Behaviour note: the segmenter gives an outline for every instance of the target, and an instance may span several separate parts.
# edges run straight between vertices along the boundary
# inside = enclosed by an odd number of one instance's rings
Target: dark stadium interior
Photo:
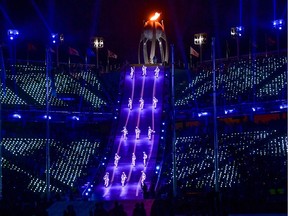
[[[287,128],[287,2],[276,0],[253,1],[237,0],[218,2],[210,0],[182,0],[177,3],[170,1],[115,1],[111,0],[67,1],[5,0],[0,3],[0,142],[0,215],[24,216],[61,215],[253,215],[287,215],[287,155],[288,151]],[[152,20],[146,21],[157,10],[163,21]],[[205,36],[203,44],[196,42]],[[138,138],[136,128],[141,130]],[[136,155],[134,166],[132,154]],[[116,159],[115,152],[121,157]]]

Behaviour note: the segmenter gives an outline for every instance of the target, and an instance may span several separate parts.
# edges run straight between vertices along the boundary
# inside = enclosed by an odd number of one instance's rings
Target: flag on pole
[[[112,58],[117,59],[117,55],[111,51],[109,49],[108,52],[108,58]]]
[[[68,53],[69,55],[80,56],[79,52],[75,49],[70,47],[68,49]]]
[[[190,55],[194,56],[198,58],[199,57],[199,53],[194,49],[190,46]]]

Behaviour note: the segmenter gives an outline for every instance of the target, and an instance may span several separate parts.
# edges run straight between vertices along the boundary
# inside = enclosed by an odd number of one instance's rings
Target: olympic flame
[[[150,21],[154,21],[158,19],[160,17],[160,13],[156,12],[155,13],[150,19]]]

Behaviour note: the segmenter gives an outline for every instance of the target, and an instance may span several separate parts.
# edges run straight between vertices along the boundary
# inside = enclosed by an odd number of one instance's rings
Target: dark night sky
[[[136,61],[138,45],[144,20],[148,19],[150,14],[156,11],[161,12],[161,17],[164,21],[167,36],[169,43],[175,44],[179,58],[184,58],[193,42],[193,34],[201,32],[205,32],[216,37],[219,50],[223,49],[223,45],[230,36],[230,30],[232,26],[238,26],[241,22],[247,32],[257,38],[261,37],[262,32],[266,32],[271,31],[271,21],[275,18],[282,18],[286,20],[287,8],[287,0],[281,0],[165,0],[67,0],[3,0],[0,4],[0,20],[1,38],[3,42],[8,28],[14,28],[19,29],[21,36],[20,43],[34,42],[40,44],[47,44],[49,32],[55,32],[64,33],[66,45],[76,48],[82,52],[88,47],[91,36],[102,36],[105,40],[105,48],[114,51],[122,60],[126,59],[132,63]],[[240,2],[242,6],[242,13],[240,13]]]

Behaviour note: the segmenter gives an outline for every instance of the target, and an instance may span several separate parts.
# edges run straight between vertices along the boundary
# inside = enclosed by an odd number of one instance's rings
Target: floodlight
[[[200,112],[202,113],[198,113],[198,117],[204,116],[208,116],[208,112]]]
[[[51,33],[51,40],[53,44],[57,44],[55,43],[59,40],[57,40],[58,38],[58,34],[56,33]]]
[[[239,37],[237,36],[241,37],[244,31],[244,27],[242,26],[238,26],[236,27],[232,27],[231,29],[231,33],[230,31],[231,35],[232,36]]]
[[[200,34],[195,34],[194,37],[194,44],[197,45],[201,45],[206,43],[207,39],[207,34],[205,33],[198,33]]]
[[[234,109],[227,109],[229,110],[224,110],[225,115],[226,114],[233,113],[234,111]]]
[[[15,29],[9,29],[7,32],[7,34],[10,40],[13,40],[19,36],[19,31]]]
[[[51,33],[51,40],[52,44],[56,44],[61,43],[64,41],[64,35],[62,34],[55,33]]]
[[[76,120],[79,121],[80,119],[80,118],[76,116],[72,116],[72,118],[71,116],[72,120]]]
[[[273,28],[278,30],[282,30],[282,29],[284,25],[284,20],[282,19],[277,19],[279,20],[274,20],[273,23]]]
[[[47,119],[47,115],[44,115],[43,118],[46,119]],[[48,119],[51,120],[51,116],[48,116]]]
[[[104,46],[104,39],[101,37],[95,37],[91,39],[91,42],[94,48],[103,48]]]
[[[64,41],[64,35],[62,34],[60,34],[59,39],[61,43]]]
[[[101,37],[92,37],[90,41],[91,45],[96,49],[96,66],[98,70],[99,67],[99,57],[98,52],[99,48],[104,48],[104,39]],[[116,117],[115,118],[116,120]]]
[[[12,117],[17,119],[21,119],[21,115],[16,113],[12,115]]]

